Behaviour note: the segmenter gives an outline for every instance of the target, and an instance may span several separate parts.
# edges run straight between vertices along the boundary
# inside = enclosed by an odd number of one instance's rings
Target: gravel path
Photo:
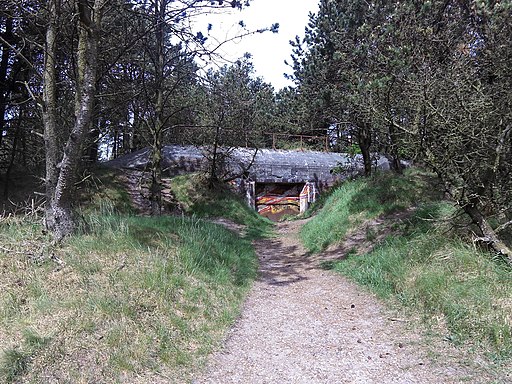
[[[250,383],[435,383],[488,382],[483,376],[474,376],[466,366],[450,363],[454,358],[448,357],[453,351],[448,343],[440,341],[435,350],[443,356],[435,362],[426,356],[432,345],[427,349],[417,332],[411,331],[408,323],[396,317],[373,296],[337,274],[320,268],[321,256],[309,256],[297,240],[297,231],[303,223],[297,221],[278,224],[278,238],[261,240],[256,245],[260,261],[260,278],[255,284],[246,301],[241,317],[228,335],[222,350],[213,355],[202,378],[194,379],[193,384],[214,383]]]

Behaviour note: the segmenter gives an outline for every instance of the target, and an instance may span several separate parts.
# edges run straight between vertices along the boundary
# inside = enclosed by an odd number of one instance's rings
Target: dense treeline
[[[133,1],[125,0],[2,0],[0,11],[0,167],[4,199],[8,198],[11,175],[26,170],[45,181],[47,226],[61,238],[73,230],[72,205],[76,176],[82,168],[102,157],[116,157],[147,146],[151,147],[151,197],[154,213],[160,212],[161,146],[168,143],[211,144],[210,160],[218,159],[217,149],[229,146],[269,146],[277,143],[268,133],[328,135],[331,149],[362,152],[367,175],[372,172],[372,153],[385,152],[398,173],[401,159],[412,159],[431,167],[443,181],[447,191],[481,229],[480,240],[489,243],[497,250],[512,257],[503,241],[512,226],[512,144],[512,78],[508,72],[512,64],[512,2],[463,0],[399,1],[379,1],[320,0],[318,13],[311,15],[305,39],[293,41],[293,86],[276,92],[270,85],[255,77],[249,56],[220,69],[205,71],[203,64],[218,55],[215,46],[207,45],[208,33],[216,25],[208,24],[201,33],[190,26],[197,15],[246,6],[248,1],[162,0]],[[212,163],[210,179],[215,179],[216,166]]]
[[[356,139],[364,158],[366,173],[371,173],[371,153],[377,151],[387,153],[398,172],[401,158],[412,158],[427,165],[436,172],[446,186],[446,190],[478,226],[481,232],[479,240],[487,243],[512,260],[512,253],[500,239],[505,237],[512,223],[512,101],[510,68],[512,64],[512,1],[435,0],[429,1],[377,1],[321,0],[318,14],[311,16],[305,40],[294,42],[294,76],[301,101],[311,106],[305,115],[319,125],[336,127],[341,134]]]
[[[247,57],[219,70],[205,70],[205,64],[212,62],[223,42],[208,45],[207,32],[214,28],[214,19],[201,31],[195,20],[203,14],[217,14],[229,9],[242,9],[249,1],[163,0],[134,1],[124,0],[47,0],[20,1],[3,0],[0,12],[0,172],[3,183],[3,198],[7,201],[13,172],[28,173],[43,180],[46,200],[46,223],[59,239],[72,232],[74,225],[72,205],[77,176],[83,168],[101,158],[112,158],[146,147],[151,147],[151,198],[154,211],[160,211],[161,149],[164,143],[175,142],[196,144],[217,143],[221,145],[254,145],[261,140],[265,107],[274,104],[274,93],[271,86],[254,77],[252,66]],[[255,31],[242,30],[241,35],[268,31],[277,31],[278,25]]]

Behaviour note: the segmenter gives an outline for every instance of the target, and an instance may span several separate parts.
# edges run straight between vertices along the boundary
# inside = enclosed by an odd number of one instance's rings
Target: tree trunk
[[[357,139],[363,156],[364,172],[365,176],[370,176],[372,172],[372,164],[371,151],[370,153],[371,148],[372,140],[370,131],[367,124],[365,123],[358,127]]]
[[[220,133],[220,125],[217,125],[216,130],[213,146],[213,152],[212,150],[210,169],[209,176],[208,185],[210,189],[213,189],[216,184],[218,181],[217,169],[218,161],[218,148]]]
[[[157,56],[155,71],[156,90],[155,111],[155,120],[151,130],[152,136],[151,167],[151,183],[150,192],[151,210],[153,215],[160,215],[162,209],[161,182],[162,142],[164,99],[163,91],[164,83],[164,76],[163,76],[165,61],[165,43],[164,39],[165,35],[165,13],[167,0],[157,0],[155,3],[155,25]]]
[[[132,104],[133,122],[130,127],[129,145],[129,149],[128,153],[131,153],[139,149],[138,141],[139,141],[137,137],[136,136],[139,131],[141,127],[140,117],[139,112],[139,107],[134,104]]]
[[[44,53],[43,92],[42,116],[44,128],[45,156],[46,173],[45,177],[46,195],[45,217],[47,229],[53,230],[56,226],[55,218],[52,207],[52,202],[59,174],[58,165],[57,167],[59,154],[56,120],[57,113],[56,102],[56,75],[57,31],[60,14],[60,0],[50,0],[48,4],[49,10],[49,21],[46,32],[46,44]]]
[[[395,117],[391,103],[391,95],[393,87],[396,81],[396,77],[392,75],[391,81],[388,87],[385,100],[386,110],[388,117],[389,124],[388,125],[388,145],[386,149],[386,153],[388,158],[390,162],[390,169],[399,174],[402,174],[403,172],[400,162],[400,158],[398,148],[398,142],[399,136],[397,132],[397,128],[394,121]]]
[[[401,165],[399,153],[398,148],[398,137],[395,126],[391,123],[389,126],[389,137],[390,139],[389,154],[391,158],[390,166],[393,171],[399,174],[403,174],[403,170]]]
[[[487,244],[491,247],[492,250],[504,257],[508,264],[512,266],[512,251],[498,236],[494,230],[476,206],[472,204],[469,204],[463,207],[464,211],[469,215],[472,220],[478,227],[482,233],[483,237],[478,240]]]
[[[150,193],[151,211],[153,215],[160,215],[162,207],[161,192],[161,173],[162,151],[162,146],[159,133],[156,130],[153,134],[153,138],[151,154],[151,182]]]
[[[95,0],[92,10],[87,0],[79,0],[78,6],[79,10],[79,39],[77,60],[78,68],[77,88],[75,95],[75,122],[70,134],[66,143],[55,186],[51,184],[52,179],[47,179],[47,187],[52,193],[47,204],[47,225],[58,241],[71,234],[75,228],[72,210],[75,177],[82,151],[82,143],[84,134],[90,126],[93,113],[93,103],[96,89],[97,49],[102,10],[105,0]],[[56,152],[48,151],[47,156],[47,167],[49,157],[52,161],[57,157]],[[53,124],[55,124],[55,114],[53,114]],[[53,85],[55,77],[53,73],[53,81]]]

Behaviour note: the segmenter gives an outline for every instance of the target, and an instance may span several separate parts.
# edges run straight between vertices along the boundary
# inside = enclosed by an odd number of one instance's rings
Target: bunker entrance
[[[297,215],[301,212],[300,205],[300,194],[304,187],[304,183],[256,183],[255,188],[255,203],[257,212],[273,221],[277,221],[286,215]]]

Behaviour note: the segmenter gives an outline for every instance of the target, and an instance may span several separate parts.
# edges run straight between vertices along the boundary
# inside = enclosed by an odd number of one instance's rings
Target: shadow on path
[[[255,243],[260,262],[259,277],[259,281],[263,282],[269,285],[276,286],[288,285],[309,279],[307,271],[323,269],[324,257],[320,257],[312,254],[304,249],[297,238],[298,228],[304,224],[304,221],[293,221],[295,222],[278,223],[278,238],[260,240]],[[345,255],[332,255],[329,259],[342,259]]]

